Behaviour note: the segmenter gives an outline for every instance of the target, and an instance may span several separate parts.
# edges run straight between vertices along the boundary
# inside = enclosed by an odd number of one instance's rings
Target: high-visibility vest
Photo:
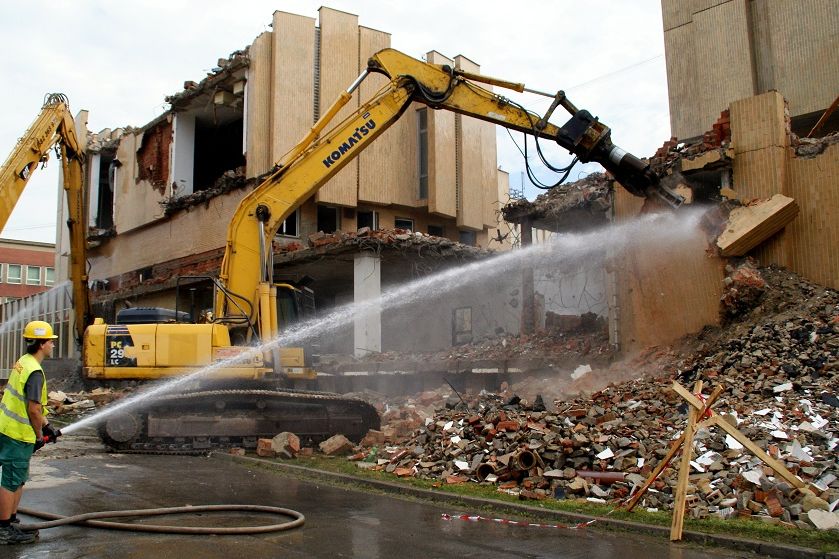
[[[41,365],[33,355],[27,353],[20,358],[12,370],[0,403],[0,432],[13,439],[32,444],[36,443],[36,435],[28,417],[27,407],[28,403],[25,393],[25,386],[29,377],[33,372],[42,370]],[[40,401],[46,416],[47,394],[46,382],[43,383]]]

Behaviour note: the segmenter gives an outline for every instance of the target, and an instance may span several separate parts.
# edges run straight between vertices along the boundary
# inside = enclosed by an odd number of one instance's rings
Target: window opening
[[[277,235],[295,237],[299,236],[298,223],[299,209],[296,210],[283,221],[277,232]]]
[[[467,231],[461,230],[459,233],[459,239],[460,243],[471,246],[476,246],[477,242],[476,236],[476,232],[472,231]]]
[[[427,226],[427,233],[432,236],[443,237],[444,235],[444,227],[441,225],[431,225],[431,224]]]
[[[22,266],[18,264],[7,264],[7,283],[12,284],[22,284]]]
[[[367,227],[372,230],[376,230],[379,228],[378,223],[378,212],[374,211],[369,211],[359,210],[357,213],[357,229],[361,229]]]
[[[452,345],[460,345],[472,342],[472,311],[471,307],[461,307],[453,310],[452,327]]]
[[[26,285],[41,285],[41,267],[37,266],[27,266]]]
[[[317,207],[317,230],[328,234],[333,233],[339,229],[339,214],[338,209],[339,208],[319,205]]]
[[[408,230],[412,232],[414,231],[414,220],[409,218],[401,218],[397,217],[394,221],[395,228]]]
[[[422,108],[417,111],[418,117],[418,132],[419,136],[418,140],[419,152],[419,174],[418,199],[428,199],[428,141],[427,118],[427,108]]]

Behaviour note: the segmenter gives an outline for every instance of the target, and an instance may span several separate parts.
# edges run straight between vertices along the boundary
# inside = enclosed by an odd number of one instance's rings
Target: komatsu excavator
[[[586,111],[577,109],[560,90],[545,115],[536,114],[480,85],[484,84],[520,92],[532,91],[519,84],[418,60],[392,49],[384,49],[370,58],[366,69],[332,105],[305,136],[273,169],[266,179],[242,200],[229,223],[225,253],[219,277],[213,279],[216,289],[213,319],[205,324],[155,322],[143,324],[106,324],[100,318],[88,324],[89,314],[84,316],[83,366],[85,378],[98,380],[157,379],[174,376],[195,375],[187,392],[183,384],[164,397],[108,417],[99,429],[103,440],[114,450],[146,452],[195,452],[218,446],[255,446],[257,439],[290,430],[302,438],[318,440],[340,432],[355,440],[379,425],[378,415],[370,404],[333,394],[280,388],[290,369],[304,367],[299,351],[266,349],[279,334],[277,314],[277,287],[273,279],[272,240],[283,221],[318,189],[403,115],[413,101],[435,109],[454,111],[559,144],[583,162],[598,162],[635,196],[658,197],[675,207],[682,199],[662,184],[647,164],[611,143],[610,129]],[[370,72],[382,74],[391,81],[339,123],[332,122]],[[565,109],[571,116],[561,127],[548,122],[557,107]]]

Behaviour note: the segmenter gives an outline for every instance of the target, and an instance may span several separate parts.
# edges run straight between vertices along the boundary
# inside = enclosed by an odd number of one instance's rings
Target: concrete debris
[[[333,436],[319,444],[319,447],[322,453],[330,456],[347,454],[352,451],[354,446],[352,442],[347,439],[344,435],[339,434]]]
[[[299,454],[301,447],[299,438],[294,434],[290,432],[284,432],[275,436],[271,441],[271,449],[279,457],[287,459],[295,458]]]
[[[48,406],[51,414],[58,415],[74,415],[79,416],[86,415],[93,411],[98,407],[104,407],[112,401],[120,399],[129,392],[126,390],[115,390],[107,388],[96,388],[89,392],[75,392],[51,391],[48,395]]]
[[[717,329],[709,329],[683,343],[690,355],[680,350],[651,351],[630,362],[586,374],[580,381],[595,379],[620,367],[634,367],[635,378],[573,398],[554,401],[552,411],[537,411],[522,398],[499,394],[461,394],[465,403],[453,397],[427,417],[415,408],[417,427],[399,443],[391,438],[378,450],[375,468],[448,483],[493,483],[500,490],[527,499],[592,499],[616,503],[626,500],[658,464],[685,425],[688,407],[670,387],[674,376],[685,384],[701,378],[709,388],[721,382],[727,388],[713,409],[817,492],[805,493],[792,487],[720,429],[697,432],[688,491],[688,510],[691,517],[754,517],[787,525],[816,525],[808,515],[815,511],[828,511],[839,498],[839,410],[825,401],[823,394],[835,396],[839,372],[839,294],[771,267],[759,271],[766,284],[760,303],[739,315],[740,321]],[[641,501],[643,508],[662,510],[672,508],[678,464],[670,464]],[[646,369],[671,372],[664,377],[638,377]],[[816,512],[817,521],[827,526],[832,518]],[[417,399],[432,404],[433,393]],[[441,400],[450,395],[435,390]]]
[[[799,138],[793,135],[792,138],[792,143],[794,147],[796,156],[803,158],[813,158],[824,152],[828,146],[839,142],[839,132],[835,132],[820,138]]]
[[[558,219],[564,214],[572,210],[579,209],[594,213],[601,213],[612,207],[611,197],[614,188],[612,179],[606,173],[592,173],[582,179],[555,187],[540,195],[533,202],[523,199],[513,200],[502,208],[502,214],[505,220],[512,223],[519,223],[525,216],[536,221]]]
[[[278,253],[292,253],[284,256],[283,261],[296,261],[308,258],[319,258],[326,254],[338,254],[349,251],[368,250],[377,251],[383,248],[398,249],[407,252],[416,252],[423,257],[432,256],[472,258],[487,257],[495,253],[492,251],[467,245],[443,237],[439,237],[403,229],[381,229],[373,230],[365,226],[356,232],[337,231],[329,234],[320,232],[309,235],[308,240],[309,247],[303,247],[298,243],[285,244],[277,243],[273,249]]]
[[[798,215],[799,209],[795,200],[781,194],[777,194],[766,200],[756,200],[746,205],[732,209],[729,216],[728,223],[716,242],[721,254],[726,257],[737,256],[742,256],[782,229]]]
[[[723,321],[727,321],[744,314],[757,306],[766,289],[766,284],[753,259],[748,258],[735,265],[730,264],[726,266],[725,288],[720,300],[721,304],[720,309]]]

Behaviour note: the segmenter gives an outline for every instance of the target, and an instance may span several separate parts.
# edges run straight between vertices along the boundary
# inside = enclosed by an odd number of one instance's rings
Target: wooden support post
[[[684,438],[682,455],[677,486],[674,498],[674,509],[671,527],[670,541],[680,541],[682,536],[688,484],[690,471],[696,422],[699,417],[699,410],[693,404],[689,409],[687,424],[684,431]],[[700,394],[704,383],[700,380],[694,385],[694,393]]]
[[[635,494],[629,502],[627,506],[627,511],[631,511],[637,504],[641,498],[678,452],[684,441],[684,432],[675,440],[667,454],[651,473],[640,489]],[[704,416],[706,411],[715,403],[724,390],[724,385],[721,384],[717,386],[703,406],[699,415],[700,417]],[[696,399],[693,395],[689,393],[685,389],[685,393]],[[673,384],[682,388],[679,384],[674,382]]]

